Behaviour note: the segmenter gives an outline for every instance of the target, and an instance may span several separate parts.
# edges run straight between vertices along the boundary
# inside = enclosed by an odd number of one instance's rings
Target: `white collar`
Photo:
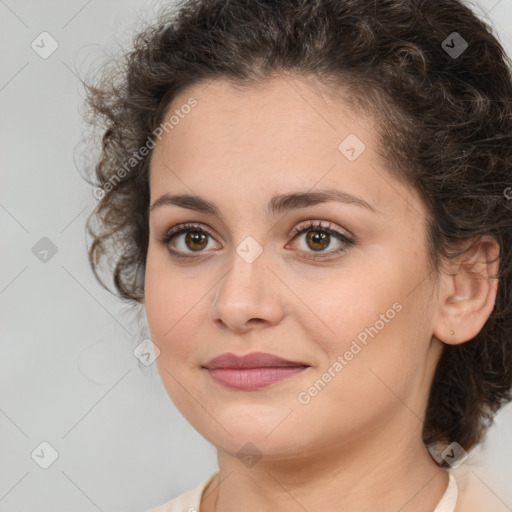
[[[455,478],[452,474],[448,472],[449,476],[449,482],[446,491],[437,505],[434,512],[454,512],[458,496],[458,487]]]

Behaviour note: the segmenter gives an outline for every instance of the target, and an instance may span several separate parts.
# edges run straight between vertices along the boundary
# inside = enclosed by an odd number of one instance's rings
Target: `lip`
[[[254,352],[246,355],[238,355],[231,353],[226,353],[216,357],[209,361],[204,367],[215,381],[229,388],[243,390],[250,390],[259,389],[289,378],[307,369],[310,366],[302,362],[292,361],[271,354],[259,352]]]
[[[231,353],[224,353],[212,359],[203,366],[208,369],[227,368],[250,368],[273,367],[301,367],[310,366],[305,363],[296,361],[291,361],[272,354],[260,352],[254,352],[244,355],[239,355]]]

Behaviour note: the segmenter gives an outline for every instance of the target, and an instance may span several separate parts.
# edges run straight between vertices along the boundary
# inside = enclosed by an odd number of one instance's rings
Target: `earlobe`
[[[472,244],[466,242],[466,246],[471,246],[471,248],[448,263],[448,269],[440,278],[436,318],[435,319],[433,335],[442,342],[449,344],[459,344],[471,340],[480,332],[493,310],[496,298],[498,283],[497,276],[499,269],[499,245],[495,238],[486,234]]]

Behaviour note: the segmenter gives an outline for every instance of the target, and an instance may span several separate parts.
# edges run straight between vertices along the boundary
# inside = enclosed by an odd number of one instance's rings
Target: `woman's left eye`
[[[333,228],[329,224],[324,225],[320,222],[309,222],[307,225],[295,228],[292,234],[292,240],[300,239],[304,233],[301,246],[299,250],[304,253],[310,253],[304,258],[313,259],[326,258],[348,250],[355,243],[349,237]],[[172,256],[179,258],[191,258],[195,252],[199,255],[209,248],[210,242],[215,238],[200,224],[183,224],[175,226],[169,230],[161,237],[160,242],[165,245]],[[333,242],[336,242],[337,248],[332,249]]]
[[[350,246],[354,244],[353,240],[344,234],[332,228],[329,224],[323,226],[321,222],[311,222],[307,225],[295,229],[293,233],[294,239],[300,239],[303,234],[307,235],[302,238],[302,245],[299,249],[306,253],[310,252],[317,253],[305,257],[315,259],[326,258],[339,253],[346,251]],[[334,249],[327,251],[334,241],[337,242],[338,247]]]

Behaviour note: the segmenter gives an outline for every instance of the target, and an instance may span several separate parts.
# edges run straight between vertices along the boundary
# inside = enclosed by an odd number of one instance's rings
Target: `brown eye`
[[[194,256],[193,253],[200,255],[203,253],[206,255],[210,253],[209,249],[215,248],[216,241],[212,235],[204,228],[200,225],[192,224],[182,224],[173,227],[169,230],[160,238],[160,242],[167,247],[170,254],[176,257],[181,257],[185,258]],[[216,248],[220,248],[218,242]]]
[[[315,222],[311,221],[306,225],[295,229],[292,234],[295,245],[303,254],[304,258],[315,259],[334,257],[335,256],[347,252],[350,247],[354,245],[354,241],[350,238],[333,227],[330,223],[323,225],[322,222]]]
[[[310,248],[315,251],[321,251],[325,249],[329,246],[330,242],[330,234],[324,232],[311,230],[307,232],[306,240]]]
[[[199,251],[205,248],[208,242],[208,235],[201,232],[193,232],[191,231],[186,233],[185,241],[186,247],[193,251]]]

